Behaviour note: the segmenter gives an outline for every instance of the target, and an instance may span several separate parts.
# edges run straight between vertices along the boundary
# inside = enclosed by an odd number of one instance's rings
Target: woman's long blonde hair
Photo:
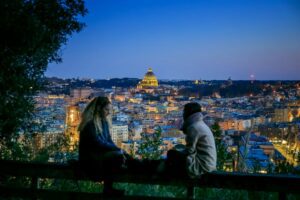
[[[110,117],[103,117],[103,108],[111,103],[107,97],[99,96],[100,97],[95,97],[86,107],[83,112],[81,116],[81,122],[79,125],[78,130],[81,131],[83,130],[86,125],[89,121],[93,120],[96,130],[97,135],[98,134],[102,134],[102,120],[107,121],[110,129],[111,125],[111,121]],[[99,111],[100,109],[100,113]]]

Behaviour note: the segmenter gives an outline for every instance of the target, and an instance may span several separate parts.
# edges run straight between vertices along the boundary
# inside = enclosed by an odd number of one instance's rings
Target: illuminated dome
[[[142,81],[138,84],[137,88],[141,89],[148,88],[158,87],[158,81],[152,70],[152,68],[149,68]]]

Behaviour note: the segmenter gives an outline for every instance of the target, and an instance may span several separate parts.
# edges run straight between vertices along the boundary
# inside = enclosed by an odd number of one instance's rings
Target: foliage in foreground
[[[49,62],[61,62],[61,54],[60,50],[61,46],[66,44],[68,39],[74,32],[78,32],[83,28],[83,24],[78,20],[78,16],[86,15],[86,11],[83,0],[45,0],[41,1],[37,0],[2,0],[0,4],[0,23],[2,36],[0,40],[0,139],[5,140],[8,146],[13,145],[11,140],[20,129],[26,132],[30,129],[31,119],[34,107],[33,95],[44,87],[43,76]]]

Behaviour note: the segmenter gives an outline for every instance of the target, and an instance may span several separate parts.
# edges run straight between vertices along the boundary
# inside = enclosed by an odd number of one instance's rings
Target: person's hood
[[[192,124],[198,121],[202,121],[204,117],[203,116],[201,112],[196,112],[198,113],[195,113],[189,116],[184,122],[182,127],[182,131],[185,133],[186,128]]]

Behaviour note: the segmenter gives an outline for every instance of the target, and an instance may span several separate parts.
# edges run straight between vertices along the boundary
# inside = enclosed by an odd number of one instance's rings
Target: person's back
[[[216,170],[216,159],[217,159],[215,143],[213,135],[210,129],[203,120],[203,116],[200,112],[196,112],[191,115],[185,120],[184,131],[186,135],[186,145],[188,154],[187,159],[187,169],[189,176],[193,177],[198,176],[204,173],[210,172]]]
[[[204,173],[210,172],[216,170],[216,166],[217,158],[214,137],[210,129],[203,120],[203,116],[201,113],[201,107],[198,103],[192,102],[194,103],[189,103],[184,106],[183,117],[184,122],[181,130],[186,136],[186,145],[182,146],[176,145],[174,149],[168,150],[165,170],[161,170],[161,171],[174,176],[184,177],[188,176],[192,178],[197,177]]]
[[[95,146],[95,140],[96,134],[95,134],[93,121],[91,119],[80,132],[79,141],[79,161],[87,163],[88,162],[94,162],[95,157],[98,156],[99,156],[99,154],[94,146]]]

